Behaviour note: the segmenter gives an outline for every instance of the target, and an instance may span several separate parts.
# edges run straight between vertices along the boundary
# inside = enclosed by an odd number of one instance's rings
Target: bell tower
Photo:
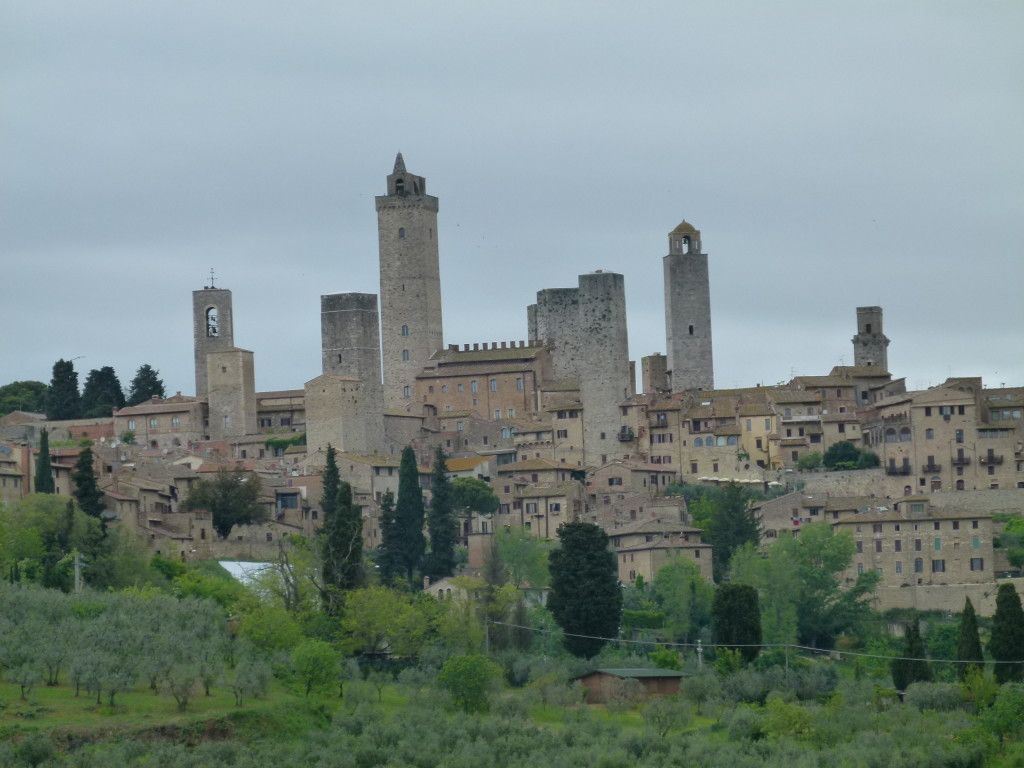
[[[873,306],[856,308],[858,333],[851,339],[854,346],[854,365],[860,367],[875,366],[888,373],[887,356],[887,348],[890,342],[883,332],[883,311],[881,307]]]
[[[200,290],[193,291],[193,307],[195,382],[197,398],[206,398],[208,393],[207,358],[208,354],[234,347],[231,290],[215,287],[213,270],[211,269],[209,284]]]
[[[398,152],[392,173],[387,176],[387,195],[375,197],[378,222],[380,273],[380,303],[384,408],[408,410],[411,406],[416,376],[430,357],[443,347],[443,338],[437,226],[438,198],[426,194],[426,179],[407,172],[402,154]]]
[[[690,390],[710,390],[714,388],[708,256],[702,252],[700,232],[684,220],[669,235],[669,254],[663,259],[667,340],[667,365],[673,393]]]

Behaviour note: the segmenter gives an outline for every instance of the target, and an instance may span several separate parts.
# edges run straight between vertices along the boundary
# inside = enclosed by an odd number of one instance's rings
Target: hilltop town
[[[574,288],[541,288],[525,311],[526,337],[448,346],[443,325],[437,198],[427,194],[426,178],[409,172],[400,153],[377,202],[381,292],[321,296],[322,374],[287,391],[260,392],[255,389],[256,352],[235,347],[231,291],[211,281],[192,295],[195,389],[116,410],[107,418],[49,422],[40,414],[16,411],[0,418],[0,500],[14,500],[31,493],[41,430],[59,443],[91,439],[109,519],[133,531],[155,553],[175,559],[269,559],[290,534],[312,535],[319,528],[323,472],[328,444],[338,451],[338,468],[362,509],[365,548],[380,546],[379,504],[386,491],[398,492],[399,452],[412,445],[419,460],[421,485],[429,493],[431,463],[437,447],[446,453],[451,476],[484,479],[501,502],[494,515],[472,514],[460,522],[471,569],[481,567],[490,536],[508,526],[550,539],[564,522],[593,522],[604,528],[615,545],[621,583],[652,579],[659,566],[675,556],[689,558],[710,579],[714,553],[691,518],[682,496],[665,493],[677,484],[744,485],[773,497],[756,505],[767,540],[798,534],[801,526],[821,520],[853,535],[858,550],[846,579],[872,568],[881,574],[875,607],[959,610],[969,596],[982,614],[992,614],[997,580],[1020,573],[993,544],[1001,515],[1024,512],[1023,387],[987,388],[979,377],[959,377],[917,392],[891,373],[881,306],[850,307],[854,364],[798,375],[785,384],[720,390],[714,384],[711,271],[698,228],[684,220],[669,232],[663,271],[667,351],[640,359],[630,360],[623,275],[602,271],[580,275]],[[271,520],[217,537],[208,513],[182,505],[193,483],[225,467],[240,467],[260,475]],[[821,471],[820,455],[844,441],[872,461],[836,471]],[[68,445],[51,450],[56,491],[69,494],[78,448]]]

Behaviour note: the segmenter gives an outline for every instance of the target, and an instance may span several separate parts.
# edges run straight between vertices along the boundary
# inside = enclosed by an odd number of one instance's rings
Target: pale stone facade
[[[251,351],[230,347],[210,352],[207,357],[208,397],[208,435],[215,440],[227,440],[257,433],[257,401],[255,387],[254,355]]]

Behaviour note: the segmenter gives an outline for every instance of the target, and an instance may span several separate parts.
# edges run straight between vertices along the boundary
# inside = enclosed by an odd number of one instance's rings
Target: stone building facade
[[[199,290],[193,291],[193,338],[196,396],[201,399],[207,396],[207,355],[212,352],[234,347],[232,307],[232,295],[230,290],[213,286],[211,280],[211,285]]]
[[[669,254],[663,258],[667,347],[667,366],[673,392],[683,392],[689,390],[710,390],[714,388],[712,337],[708,256],[702,252],[700,232],[684,220],[669,235]]]

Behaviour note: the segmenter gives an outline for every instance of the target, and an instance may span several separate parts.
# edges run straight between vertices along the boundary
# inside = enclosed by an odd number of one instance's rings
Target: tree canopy
[[[103,497],[103,492],[99,487],[95,472],[93,452],[89,441],[85,441],[85,445],[81,449],[71,478],[74,485],[73,494],[79,506],[84,513],[96,519],[100,522],[102,530],[106,531],[106,525],[102,514],[106,507]]]
[[[126,400],[119,380],[114,369],[110,365],[90,371],[84,385],[81,399],[82,417],[87,418],[101,418],[110,417],[113,411],[124,407]]]
[[[622,609],[622,595],[618,582],[615,555],[609,548],[608,534],[594,524],[577,522],[564,524],[558,531],[560,546],[550,553],[551,592],[547,606],[565,634],[564,645],[575,656],[590,658],[597,654],[606,643],[604,638],[617,637]]]
[[[1024,678],[1024,624],[1024,613],[1019,595],[1012,584],[1004,583],[999,586],[996,596],[996,610],[994,616],[989,650],[995,661],[995,678],[1001,684],[1007,682],[1016,682]]]
[[[720,582],[728,572],[729,564],[734,552],[745,544],[759,544],[761,533],[760,522],[751,507],[752,497],[747,489],[736,483],[729,483],[722,488],[717,498],[712,500],[712,512],[706,524],[707,539],[714,547],[713,569],[715,581]]]
[[[431,500],[426,518],[430,544],[430,550],[424,558],[423,571],[434,580],[453,575],[455,567],[455,552],[456,538],[459,532],[458,523],[454,515],[452,482],[448,475],[448,469],[443,450],[437,446],[431,478]]]
[[[979,637],[977,619],[971,600],[966,598],[963,612],[959,623],[956,656],[957,661],[966,662],[957,665],[957,675],[960,680],[966,680],[973,670],[981,670],[984,666],[984,657]]]
[[[132,406],[137,405],[151,399],[154,395],[163,398],[165,394],[164,382],[159,378],[159,372],[155,370],[148,364],[143,364],[138,370],[129,387],[129,392],[126,405]]]
[[[259,478],[253,473],[240,470],[220,469],[213,478],[199,480],[194,483],[184,504],[188,510],[205,509],[211,513],[213,527],[221,537],[227,537],[234,526],[264,522],[270,517],[266,506],[260,502],[261,484]]]
[[[490,484],[478,478],[453,478],[451,482],[452,505],[454,509],[485,515],[494,514],[498,509],[500,503],[498,498]]]
[[[46,402],[46,413],[48,420],[64,420],[81,418],[81,398],[78,385],[78,376],[74,369],[73,361],[67,361],[60,359],[54,364],[51,381],[48,390]]]
[[[319,533],[318,540],[325,594],[325,603],[333,613],[338,604],[340,593],[360,586],[363,582],[362,553],[362,517],[360,508],[353,504],[351,484],[340,480],[335,449],[328,444],[326,464],[323,474],[324,488],[321,506],[323,517],[323,526]]]
[[[399,474],[399,488],[397,502],[393,506],[381,504],[381,564],[382,575],[386,580],[400,573],[410,585],[414,582],[415,572],[421,561],[426,547],[426,542],[423,532],[425,510],[415,453],[409,445],[402,452]]]
[[[718,586],[715,590],[712,608],[713,626],[713,637],[715,645],[722,645],[739,652],[745,662],[749,663],[758,655],[762,641],[758,595],[757,590],[749,585],[726,583]]]
[[[35,467],[34,489],[36,493],[47,493],[51,494],[55,492],[55,484],[49,447],[49,439],[48,430],[44,427],[41,432]]]
[[[0,387],[0,416],[16,411],[39,413],[44,412],[46,407],[46,399],[48,388],[45,383],[37,381],[16,381]]]

